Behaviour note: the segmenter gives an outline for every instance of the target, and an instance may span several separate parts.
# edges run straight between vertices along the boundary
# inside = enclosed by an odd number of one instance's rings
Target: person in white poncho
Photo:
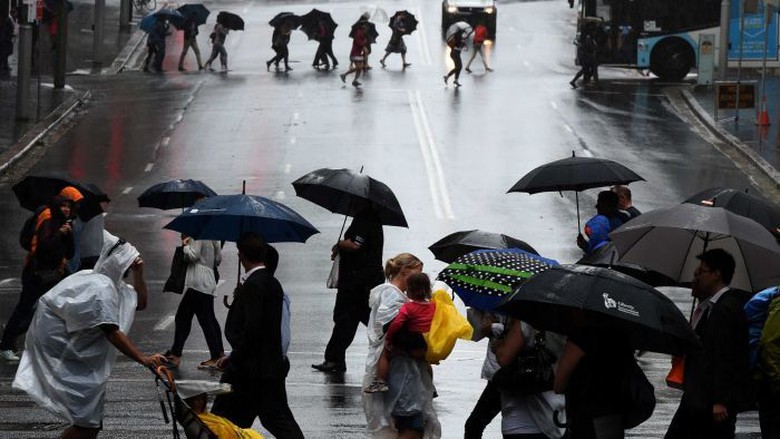
[[[389,391],[376,393],[363,393],[363,406],[367,423],[367,433],[375,439],[396,438],[414,438],[437,439],[441,437],[441,427],[432,403],[434,389],[428,363],[405,356],[398,356],[391,361],[388,376]],[[376,367],[385,345],[385,326],[391,322],[399,312],[402,305],[409,300],[405,294],[407,278],[412,274],[422,272],[423,264],[417,257],[408,253],[402,253],[388,260],[385,267],[387,282],[372,288],[369,299],[369,305],[371,309],[367,330],[369,344],[363,383],[363,388],[369,386],[376,375]]]
[[[166,359],[160,354],[146,355],[140,352],[127,335],[136,310],[146,308],[147,292],[143,276],[143,262],[137,250],[130,244],[104,231],[104,243],[100,257],[93,270],[83,270],[64,279],[40,298],[26,340],[25,349],[12,387],[24,391],[38,404],[71,424],[62,434],[61,438],[95,438],[99,433],[102,423],[106,384],[116,357],[116,349],[147,367],[160,365]],[[132,268],[134,288],[123,281],[124,274]]]

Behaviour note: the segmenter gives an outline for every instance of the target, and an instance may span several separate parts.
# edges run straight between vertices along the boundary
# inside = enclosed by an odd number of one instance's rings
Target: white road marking
[[[428,39],[426,29],[424,25],[423,15],[420,11],[415,9],[413,13],[418,20],[418,25],[417,30],[418,32],[417,39],[419,47],[419,53],[422,54],[422,64],[428,66],[432,65],[432,57],[428,43]]]
[[[154,330],[157,331],[162,331],[168,329],[175,321],[175,315],[171,314],[172,315],[168,315],[162,319],[154,326]]]
[[[594,156],[592,152],[589,149],[583,148],[582,152],[582,156],[586,157],[590,157],[591,158]]]
[[[412,111],[412,115],[427,174],[429,187],[432,196],[434,209],[437,218],[455,219],[451,204],[450,199],[444,178],[444,174],[436,143],[423,105],[421,94],[419,91],[408,91],[408,97]]]
[[[0,281],[0,287],[6,287],[6,286],[18,284],[19,278],[7,278]]]
[[[550,101],[550,104],[553,109],[557,111],[558,109],[557,105],[554,101]]]
[[[572,128],[567,124],[564,124],[565,129],[569,132],[573,134],[574,132]]]
[[[154,163],[148,163],[145,168],[144,172],[149,172],[153,169],[154,165]]]
[[[294,112],[296,113],[293,113],[293,120],[298,121],[300,117],[300,114],[298,112]]]
[[[161,143],[162,145],[167,147],[170,141],[170,137],[168,136],[167,136],[163,138]]]
[[[291,171],[292,166],[289,163],[284,166],[283,174],[289,174]]]
[[[132,191],[133,187],[131,186],[127,187],[121,192],[124,194],[128,194]]]
[[[279,200],[283,200],[287,197],[286,196],[284,191],[277,191],[275,195],[275,198]]]
[[[297,138],[293,136],[293,137],[290,138],[290,144],[292,144],[293,145],[297,143]]]

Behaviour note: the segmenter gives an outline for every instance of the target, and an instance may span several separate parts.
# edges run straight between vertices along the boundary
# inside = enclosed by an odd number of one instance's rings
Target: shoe
[[[363,84],[359,82],[355,80],[355,81],[352,82],[352,84],[354,87],[358,87],[362,85]]]
[[[445,85],[449,84],[448,83],[448,76],[447,75],[443,76],[443,77]]]
[[[177,356],[171,354],[168,350],[164,355],[166,359],[166,364],[164,365],[170,369],[178,369],[179,365],[180,365],[181,357]]]
[[[144,67],[143,69],[143,73],[144,72],[148,73],[149,72],[149,68],[148,67]]]
[[[341,80],[345,85],[346,83],[346,74],[343,74],[339,75]]]
[[[453,83],[456,87],[460,87],[461,85],[457,80]]]
[[[484,69],[488,72],[492,72],[495,70],[491,69],[493,68],[487,67]]]
[[[577,89],[577,86],[574,80],[570,81],[569,83],[573,89]]]
[[[178,71],[183,72],[187,70],[183,67],[179,67],[178,70]]]
[[[270,71],[270,66],[272,63],[271,61],[267,61],[266,64],[267,67],[267,71]]]
[[[370,385],[363,390],[366,393],[371,393],[386,392],[390,389],[387,384],[384,380],[374,380]]]
[[[197,367],[197,369],[204,370],[217,370],[219,369],[217,365],[219,358],[215,359],[211,359],[201,362]]]
[[[472,73],[472,70],[469,68],[465,68],[464,70],[468,73]]]
[[[330,361],[324,361],[323,363],[317,364],[312,364],[311,367],[319,371],[328,373],[341,372],[346,372],[346,366]]]
[[[291,71],[294,69],[290,67],[288,67],[290,66],[285,66],[285,71]]]
[[[12,350],[4,350],[0,351],[0,358],[4,360],[9,362],[13,362],[20,361],[20,357],[15,354]]]
[[[413,64],[409,63],[404,63],[403,66],[403,68],[407,68],[411,66]]]
[[[365,66],[366,71],[367,70],[370,70],[374,68],[371,66]]]
[[[204,69],[203,65],[199,65],[198,68],[199,71]]]
[[[383,58],[381,61],[380,59],[380,63],[382,67],[382,68],[386,68],[386,64]],[[371,393],[373,393],[372,391]]]
[[[333,69],[336,69],[338,65],[338,63],[333,63]]]

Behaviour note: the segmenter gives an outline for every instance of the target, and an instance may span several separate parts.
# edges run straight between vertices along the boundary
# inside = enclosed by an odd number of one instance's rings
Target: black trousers
[[[487,381],[487,384],[471,413],[466,421],[465,426],[464,439],[478,439],[482,438],[484,430],[501,411],[501,404],[500,391],[491,381]]]
[[[275,46],[271,48],[276,52],[276,56],[271,59],[268,63],[273,63],[278,66],[280,61],[284,61],[285,66],[287,67],[288,63],[289,51],[287,45],[281,46]]]
[[[204,334],[210,353],[210,359],[219,358],[224,352],[221,329],[214,313],[214,296],[199,292],[190,287],[184,294],[177,310],[175,318],[175,329],[174,342],[170,354],[180,357],[186,340],[190,334],[193,316],[196,316]]]
[[[289,407],[285,385],[285,377],[271,380],[261,380],[250,385],[243,385],[239,383],[233,383],[233,392],[216,397],[211,412],[228,419],[240,427],[245,428],[251,428],[255,418],[259,418],[264,428],[268,430],[274,437],[281,439],[303,439],[304,436]],[[286,367],[289,371],[289,361],[285,359]]]
[[[63,276],[53,271],[47,271],[45,275],[37,272],[33,267],[34,262],[30,262],[24,268],[22,274],[22,289],[17,304],[6,325],[0,345],[0,350],[13,350],[16,338],[25,333],[28,329],[31,323],[34,313],[37,300],[47,291],[59,282]]]
[[[728,419],[720,423],[715,423],[713,417],[711,408],[705,409],[699,409],[693,408],[687,403],[685,393],[681,400],[680,405],[673,418],[664,439],[694,439],[698,438],[719,439],[731,439],[735,437],[735,432],[736,414],[732,408],[728,409],[729,415]]]
[[[360,322],[367,326],[370,310],[368,303],[368,298],[372,287],[361,285],[338,288],[333,314],[334,328],[325,351],[325,360],[334,362],[342,366],[346,366],[345,358],[346,352],[353,340]]]
[[[317,65],[322,64],[329,65],[328,58],[329,57],[335,67],[338,63],[333,53],[332,46],[332,39],[325,39],[320,41],[314,60],[313,65]]]
[[[768,380],[763,382],[758,392],[758,406],[760,426],[763,439],[780,439],[780,396],[772,393],[771,385]]]
[[[448,77],[454,74],[455,76],[455,81],[457,82],[462,69],[461,50],[451,49],[450,56],[454,63],[454,67],[449,73],[448,71],[447,77]]]

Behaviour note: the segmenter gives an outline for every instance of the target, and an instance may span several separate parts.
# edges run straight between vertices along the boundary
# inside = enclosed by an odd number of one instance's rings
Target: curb
[[[748,160],[755,166],[760,169],[762,173],[774,183],[777,188],[780,188],[780,172],[748,146],[735,136],[723,129],[719,125],[699,103],[689,90],[681,90],[680,92],[686,104],[696,117],[713,133],[721,140],[735,148],[742,156]]]
[[[54,129],[73,111],[87,102],[91,97],[91,91],[84,91],[69,98],[61,104],[45,118],[32,127],[9,151],[0,156],[0,175],[5,174],[11,166],[21,159],[47,134]]]
[[[122,50],[114,60],[111,66],[107,69],[106,74],[109,75],[115,75],[123,72],[128,63],[134,56],[138,48],[144,40],[145,32],[139,29],[136,29]]]

